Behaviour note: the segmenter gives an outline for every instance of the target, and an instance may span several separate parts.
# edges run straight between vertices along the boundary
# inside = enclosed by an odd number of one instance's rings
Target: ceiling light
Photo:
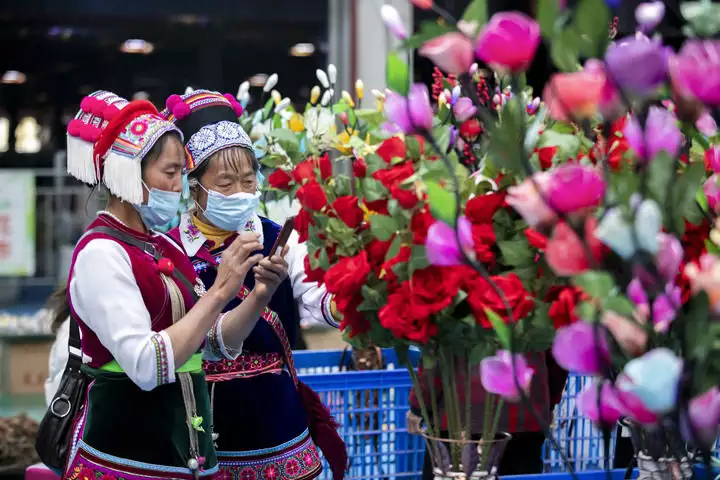
[[[259,73],[254,75],[248,79],[250,86],[255,87],[263,87],[268,79],[268,75],[263,73]]]
[[[149,54],[153,52],[154,48],[153,44],[142,39],[131,39],[127,40],[121,45],[120,50],[125,53],[142,54]]]
[[[296,57],[308,57],[313,55],[315,51],[315,46],[311,43],[298,43],[290,48],[290,55]]]
[[[27,76],[23,73],[18,71],[12,70],[7,70],[3,75],[1,80],[3,84],[21,84],[25,83]]]

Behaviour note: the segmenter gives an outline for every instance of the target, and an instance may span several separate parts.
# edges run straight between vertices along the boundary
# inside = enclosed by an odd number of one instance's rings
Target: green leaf
[[[380,241],[387,241],[397,232],[398,228],[396,221],[392,218],[388,216],[377,214],[370,215],[370,225],[372,234]]]
[[[605,0],[580,0],[579,4],[574,11],[574,23],[576,31],[580,33],[580,39],[582,43],[583,52],[587,56],[598,56],[604,53],[608,40],[608,26],[610,22],[610,13]]]
[[[364,178],[361,183],[363,192],[365,196],[365,200],[369,202],[375,201],[384,198],[388,195],[388,191],[381,182],[371,178]]]
[[[448,150],[450,139],[450,126],[446,125],[439,125],[434,127],[432,132],[432,136],[435,140],[438,146],[442,151],[437,154],[444,154]]]
[[[503,264],[514,267],[525,266],[532,264],[534,260],[534,254],[526,238],[519,238],[514,240],[500,241],[497,244],[501,251]]]
[[[490,131],[490,137],[492,140],[488,145],[489,159],[497,169],[505,169],[518,174],[523,173],[522,159],[524,138],[522,136],[522,131],[525,120],[525,108],[518,108],[517,102],[519,102],[518,97],[513,97],[503,109],[502,121],[491,126]]]
[[[414,159],[420,158],[421,154],[420,142],[418,140],[414,135],[405,136],[406,156],[407,158]]]
[[[488,11],[487,0],[473,0],[464,12],[462,19],[467,22],[473,22],[477,24],[478,28],[486,24],[488,20]]]
[[[558,0],[538,0],[537,5],[537,20],[540,26],[542,35],[545,39],[550,40],[555,36],[555,25],[559,10]]]
[[[591,321],[594,320],[597,312],[596,306],[591,302],[583,302],[578,304],[575,311],[579,319],[587,321]]]
[[[501,317],[496,314],[493,310],[486,308],[485,313],[493,327],[501,344],[507,349],[510,350],[510,332],[508,326],[504,322]]]
[[[428,267],[430,265],[427,259],[426,251],[424,245],[416,245],[411,247],[411,255],[408,263],[411,271],[421,270]]]
[[[358,307],[358,311],[366,311],[377,312],[386,302],[385,296],[375,288],[371,288],[367,285],[363,285],[361,291],[363,298],[363,302]]]
[[[325,271],[330,267],[330,264],[327,251],[325,248],[321,248],[319,253],[318,258],[319,267]]]
[[[379,155],[375,154],[370,154],[365,157],[365,161],[368,167],[368,174],[371,175],[377,171],[380,170],[386,169],[388,165]]]
[[[402,245],[402,238],[400,235],[396,235],[391,244],[386,254],[385,261],[388,261],[392,259],[397,256],[399,252]]]
[[[541,136],[539,144],[539,148],[551,146],[556,146],[558,149],[555,156],[564,162],[569,158],[575,158],[579,152],[580,146],[580,141],[576,135],[567,133],[559,133],[553,130],[547,130]]]
[[[708,335],[709,313],[709,300],[704,291],[691,298],[687,315],[684,316],[684,332],[685,344],[689,349],[691,353],[691,357],[699,363],[703,363],[707,358],[710,351],[712,337]]]
[[[455,25],[440,24],[434,21],[424,21],[421,25],[418,33],[414,34],[405,40],[401,45],[402,48],[407,49],[416,49],[420,47],[428,41],[450,32],[456,31]]]
[[[577,34],[571,28],[567,28],[560,33],[551,44],[550,52],[551,58],[556,66],[562,71],[569,72],[577,71],[579,52],[578,46],[580,42]]]
[[[297,135],[289,129],[279,128],[280,129],[275,129],[268,133],[269,136],[276,139],[282,148],[287,151],[297,151],[299,148],[299,141]]]
[[[285,164],[287,161],[286,157],[276,154],[269,155],[265,155],[260,161],[263,165],[268,167],[275,168]]]
[[[622,295],[617,295],[602,299],[602,310],[610,310],[624,316],[632,316],[635,309],[635,307],[631,301],[626,297]]]
[[[606,272],[594,271],[590,271],[574,277],[573,277],[572,281],[574,285],[580,288],[594,298],[598,298],[602,299],[610,296],[615,287],[614,281],[611,275]]]
[[[705,177],[705,168],[703,162],[696,162],[691,164],[683,174],[678,176],[677,180],[673,186],[673,211],[676,216],[675,220],[676,230],[684,229],[684,219],[694,215],[693,210],[698,209],[696,201],[697,192],[701,185]]]
[[[664,205],[668,197],[668,190],[675,166],[675,160],[668,155],[665,151],[661,151],[651,163],[648,168],[648,172],[649,176],[647,185],[652,198],[656,200],[660,205]]]
[[[376,125],[382,123],[385,117],[382,112],[380,112],[375,109],[360,109],[354,111],[354,112],[358,119],[363,121],[372,125]]]
[[[386,73],[386,83],[388,88],[404,96],[408,95],[409,87],[409,69],[406,63],[402,60],[400,58],[396,52],[392,52],[387,56]]]
[[[456,205],[455,196],[435,182],[427,182],[426,187],[427,187],[428,203],[430,206],[431,212],[434,217],[446,223],[451,226],[455,226],[456,216]]]

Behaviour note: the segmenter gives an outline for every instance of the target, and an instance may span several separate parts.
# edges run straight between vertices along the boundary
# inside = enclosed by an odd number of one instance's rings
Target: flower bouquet
[[[682,477],[691,473],[684,463],[690,458],[685,442],[701,453],[708,467],[720,420],[720,323],[717,319],[719,234],[707,234],[718,213],[717,138],[713,118],[720,103],[716,87],[720,81],[720,43],[712,40],[690,39],[677,54],[647,35],[659,23],[664,9],[659,2],[639,6],[637,18],[642,31],[635,37],[610,43],[614,24],[603,0],[582,0],[573,12],[559,12],[557,2],[539,2],[537,21],[515,12],[497,14],[479,30],[468,18],[455,24],[458,30],[439,32],[428,25],[406,43],[421,42],[420,52],[457,76],[463,92],[472,99],[486,141],[471,146],[471,153],[481,156],[480,171],[486,178],[500,174],[507,187],[505,201],[530,225],[544,282],[555,288],[567,280],[581,300],[574,313],[582,320],[560,328],[553,343],[553,354],[559,365],[579,373],[598,376],[598,381],[577,399],[583,413],[604,428],[609,444],[609,429],[623,416],[646,441],[639,458]],[[486,263],[476,261],[463,215],[463,184],[457,181],[458,163],[442,144],[436,150],[446,168],[442,190],[428,189],[430,211],[452,228],[429,231],[425,258],[434,261],[432,245],[444,244],[496,291],[509,316],[514,309]],[[487,380],[497,362],[509,357],[515,391],[497,394],[526,401],[526,369],[516,356],[522,322],[493,321],[497,313],[487,314],[498,338],[508,351],[482,361],[481,376]],[[407,133],[420,133],[437,145],[438,123],[424,121],[421,87],[413,87],[406,96],[401,89],[400,109],[385,107],[388,117]],[[524,97],[523,72],[532,60],[541,36],[551,42],[551,57],[563,72],[553,76],[544,89],[540,106]],[[487,64],[511,91],[492,102],[496,108],[483,108],[472,87],[473,55]],[[443,125],[457,117],[451,95],[452,114],[437,114]],[[485,4],[479,1],[470,5],[483,13]],[[435,10],[432,2],[414,2]]]

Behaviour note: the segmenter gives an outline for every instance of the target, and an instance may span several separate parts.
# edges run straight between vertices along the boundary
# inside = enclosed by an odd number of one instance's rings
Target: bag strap
[[[67,361],[65,371],[69,370],[80,371],[83,362],[81,346],[81,340],[79,326],[75,317],[71,312],[69,320],[68,360]]]
[[[97,233],[102,233],[128,245],[136,247],[153,258],[156,263],[163,257],[156,247],[152,243],[141,240],[123,231],[107,226],[98,226],[87,231],[86,234]],[[174,268],[172,272],[172,276],[183,285],[190,294],[195,302],[198,300],[199,296],[193,285],[189,280],[178,268]]]

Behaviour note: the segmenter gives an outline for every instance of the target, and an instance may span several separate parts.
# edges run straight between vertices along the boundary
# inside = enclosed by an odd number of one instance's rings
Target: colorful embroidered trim
[[[324,320],[331,326],[335,328],[339,328],[340,324],[336,321],[332,313],[331,303],[332,301],[332,295],[327,292],[323,296],[321,302],[321,310]]]
[[[156,355],[156,362],[157,384],[158,386],[170,383],[170,376],[167,352],[164,338],[161,334],[157,333],[151,337],[151,341],[155,349]]]
[[[221,314],[211,328],[207,335],[208,348],[209,348],[212,355],[218,358],[227,358],[220,336],[221,328],[221,322],[226,314]],[[204,369],[204,363],[203,366]]]
[[[63,477],[64,480],[148,480],[171,479],[194,480],[194,473],[187,468],[156,465],[124,459],[99,452],[80,440],[72,460]],[[218,473],[218,465],[208,470],[201,470],[199,474],[200,478],[213,477]]]
[[[215,362],[209,361],[203,362],[203,368],[206,373],[206,380],[209,382],[216,382],[228,380],[236,378],[248,378],[268,373],[279,373],[283,368],[284,363],[282,357],[279,353],[267,353],[261,354],[254,353],[241,355],[234,360],[223,360]]]
[[[268,450],[276,450],[268,454],[261,450],[249,452],[234,452],[230,455],[226,455],[225,452],[218,452],[218,459],[221,471],[214,477],[221,480],[304,480],[315,478],[322,472],[322,466],[317,449],[307,431],[294,440],[284,444],[282,449],[266,449]]]

